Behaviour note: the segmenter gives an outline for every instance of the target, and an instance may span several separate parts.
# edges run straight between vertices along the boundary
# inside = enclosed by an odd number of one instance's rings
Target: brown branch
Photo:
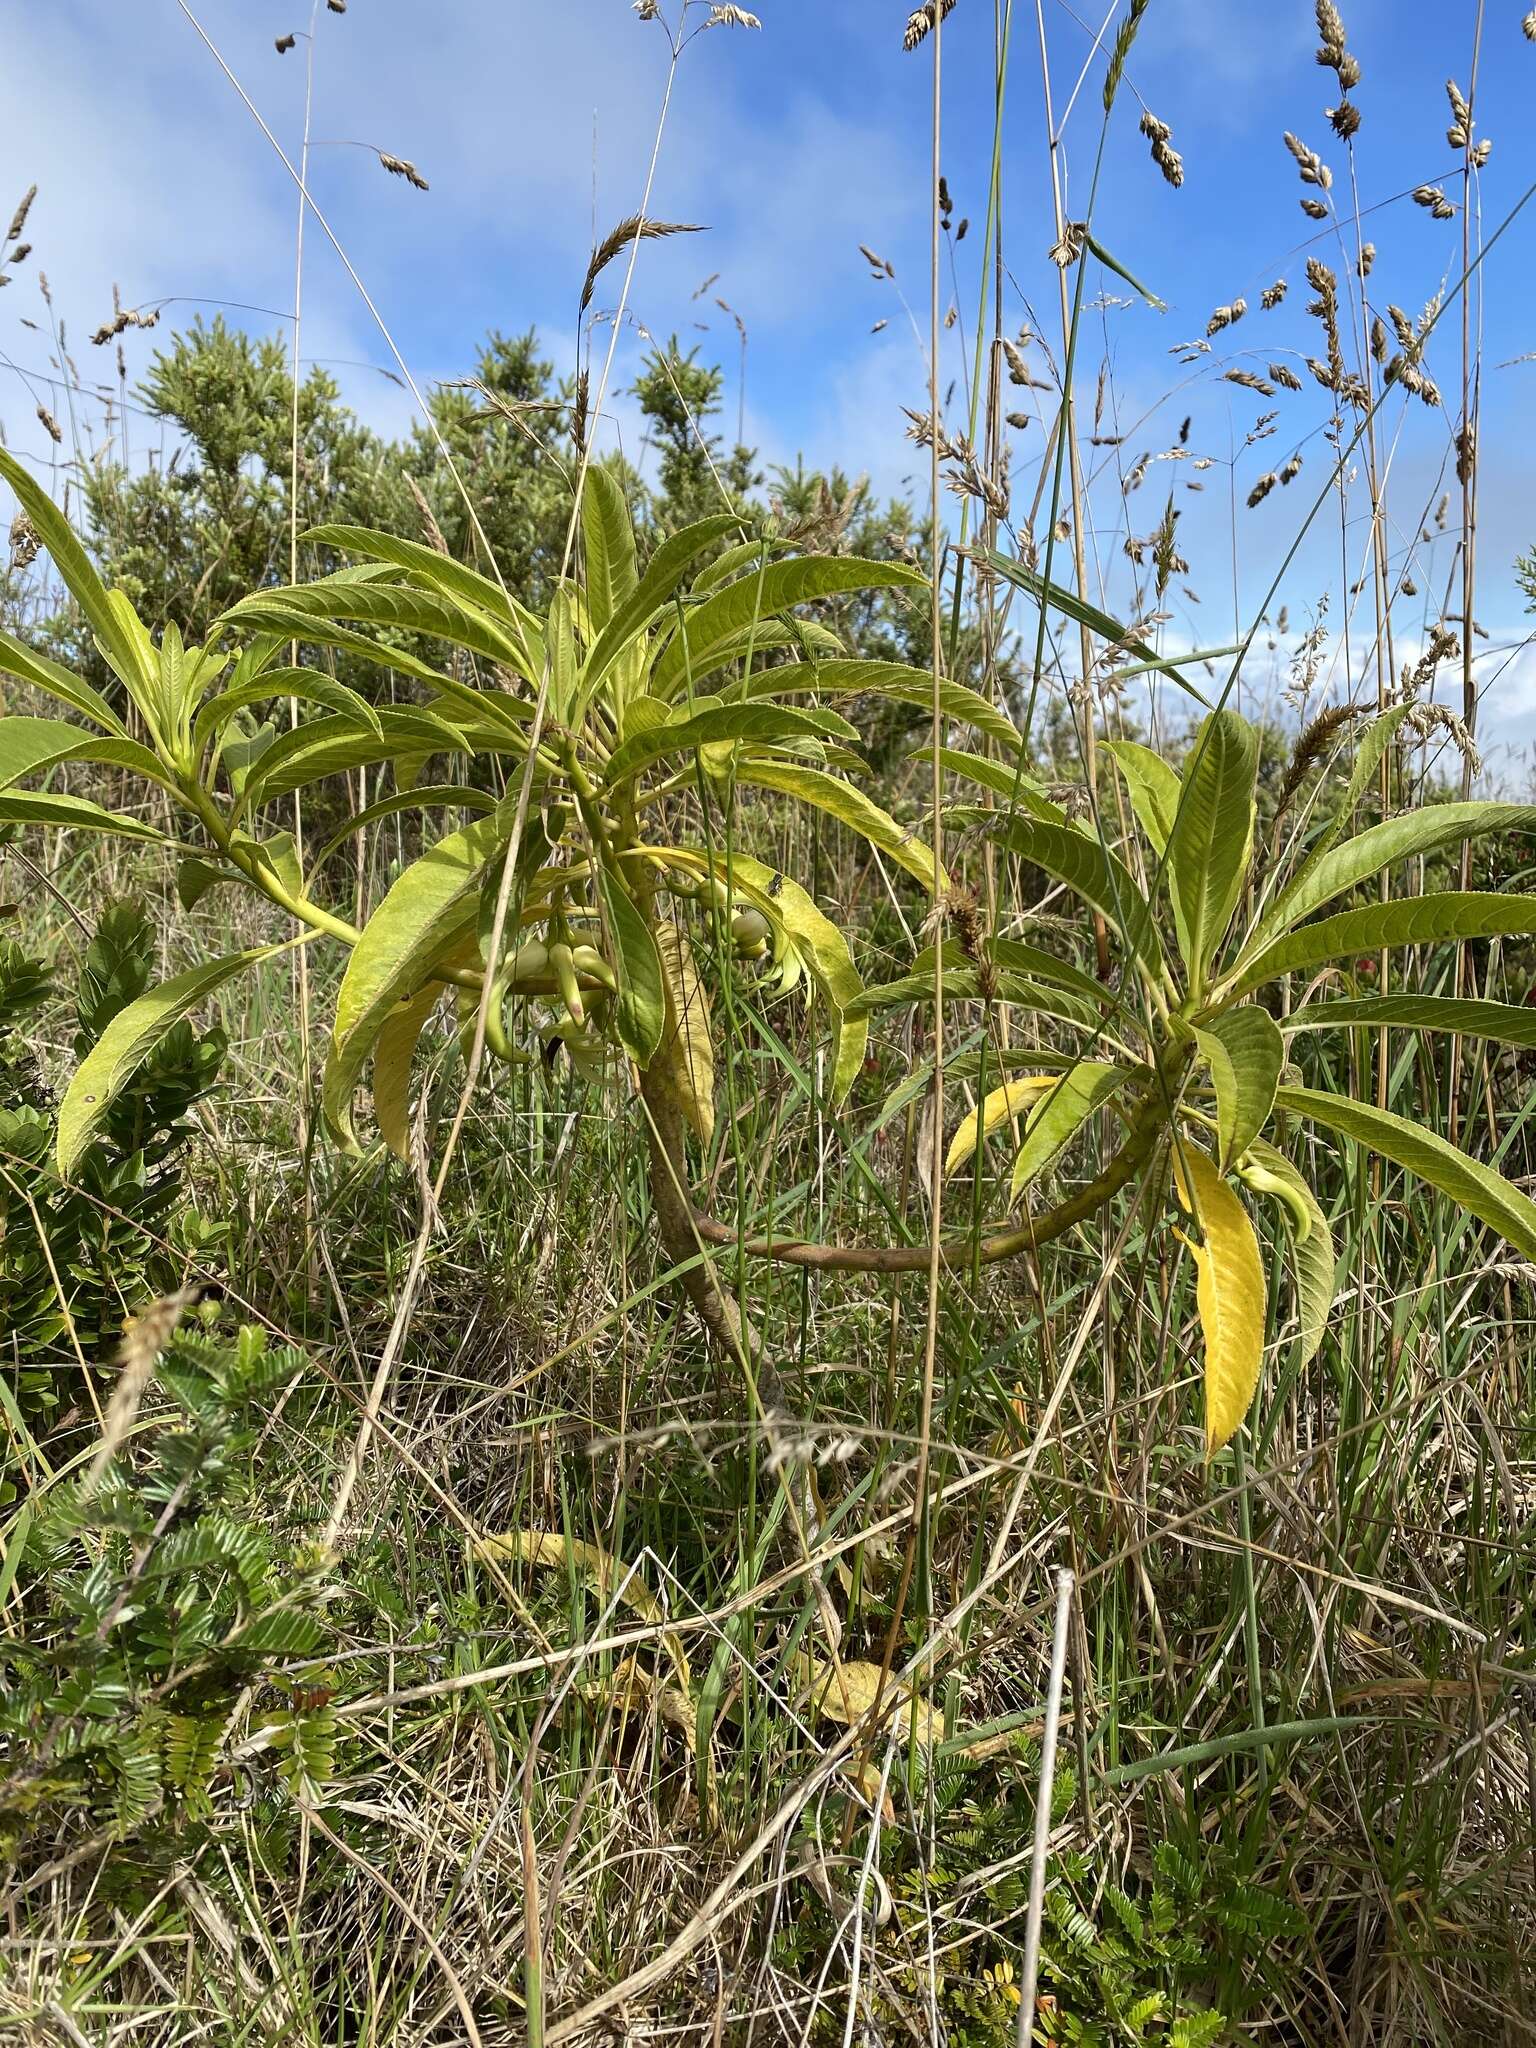
[[[940,1261],[951,1270],[967,1269],[972,1263],[991,1264],[1028,1252],[1057,1239],[1088,1218],[1131,1182],[1149,1157],[1163,1119],[1161,1099],[1153,1098],[1134,1122],[1124,1144],[1101,1173],[1076,1194],[1052,1208],[1013,1227],[991,1232],[977,1245],[970,1236],[956,1237],[938,1246]],[[822,1271],[892,1274],[928,1271],[934,1254],[931,1243],[897,1247],[846,1246],[796,1240],[755,1239],[742,1245],[745,1255]],[[720,1246],[739,1244],[737,1230],[694,1208],[690,1224],[700,1240]]]

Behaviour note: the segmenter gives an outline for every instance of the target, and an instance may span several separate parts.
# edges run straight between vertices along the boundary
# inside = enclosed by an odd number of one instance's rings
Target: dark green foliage
[[[190,1110],[216,1081],[227,1047],[223,1031],[180,1024],[162,1040],[113,1106],[104,1131],[70,1186],[61,1185],[52,1166],[53,1104],[32,1043],[54,985],[50,972],[13,945],[0,946],[0,1317],[6,1366],[25,1416],[38,1418],[83,1400],[77,1360],[103,1364],[115,1349],[127,1314],[183,1283],[189,1259],[205,1260],[223,1240],[223,1227],[207,1224],[187,1202],[184,1169]],[[121,1010],[145,990],[155,975],[155,937],[147,911],[135,904],[118,904],[105,910],[79,967],[74,1004],[74,1052],[81,1058]]]
[[[14,1857],[36,1831],[85,1826],[138,1837],[141,1854],[120,1881],[132,1884],[208,1810],[215,1781],[230,1778],[226,1738],[240,1695],[278,1668],[301,1688],[263,1723],[285,1779],[312,1792],[330,1771],[336,1729],[308,1666],[327,1638],[315,1610],[320,1560],[276,1538],[257,1485],[263,1402],[303,1367],[303,1357],[246,1328],[231,1342],[194,1329],[171,1337],[156,1376],[175,1406],[161,1424],[111,1463],[94,1491],[87,1478],[51,1488],[25,1535],[18,1589],[26,1624],[0,1643],[0,1846]]]

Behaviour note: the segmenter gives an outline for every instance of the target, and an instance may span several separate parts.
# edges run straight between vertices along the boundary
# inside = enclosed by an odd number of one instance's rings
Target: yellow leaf
[[[810,1686],[810,1704],[813,1714],[844,1726],[853,1726],[865,1718],[873,1708],[881,1676],[881,1666],[872,1662],[822,1662],[806,1657],[804,1661]],[[887,1720],[900,1711],[902,1732],[910,1726],[910,1691],[903,1681],[888,1679],[881,1698],[882,1720]],[[917,1740],[930,1748],[943,1739],[943,1717],[920,1701],[914,1710]]]
[[[631,1656],[620,1661],[609,1678],[591,1681],[578,1688],[583,1698],[593,1707],[604,1710],[611,1704],[619,1720],[653,1706],[660,1718],[680,1730],[690,1750],[698,1751],[698,1712],[687,1692],[661,1681]]]
[[[1018,1076],[987,1095],[980,1107],[965,1118],[955,1133],[946,1158],[946,1175],[951,1174],[974,1154],[979,1141],[999,1125],[1031,1107],[1061,1079],[1058,1075]]]
[[[713,1055],[708,1001],[687,937],[676,924],[662,921],[654,932],[662,966],[667,1024],[655,1060],[661,1064],[684,1117],[706,1148],[711,1143],[715,1125]]]
[[[1204,1242],[1188,1241],[1197,1266],[1197,1303],[1206,1349],[1205,1377],[1207,1456],[1214,1456],[1233,1436],[1248,1412],[1261,1374],[1266,1316],[1266,1286],[1259,1246],[1246,1210],[1208,1155],[1187,1146],[1174,1152],[1175,1177],[1181,1204],[1197,1218]]]
[[[539,1568],[572,1568],[593,1582],[600,1598],[607,1599],[617,1588],[617,1597],[645,1622],[662,1627],[662,1643],[685,1690],[692,1686],[688,1662],[676,1632],[665,1628],[665,1611],[637,1570],[631,1570],[597,1545],[559,1534],[517,1530],[478,1540],[478,1547],[488,1558],[508,1558]]]

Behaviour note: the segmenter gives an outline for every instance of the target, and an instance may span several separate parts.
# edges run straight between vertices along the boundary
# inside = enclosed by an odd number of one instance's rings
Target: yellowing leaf
[[[611,1705],[619,1721],[653,1706],[660,1718],[680,1730],[691,1752],[698,1749],[698,1709],[686,1691],[660,1680],[631,1656],[620,1661],[609,1678],[593,1680],[577,1688],[591,1707],[604,1711]]]
[[[663,1627],[662,1643],[685,1690],[692,1686],[688,1662],[676,1632],[664,1628],[665,1612],[638,1570],[630,1570],[598,1545],[559,1534],[516,1530],[478,1540],[478,1547],[488,1558],[509,1558],[535,1567],[572,1569],[593,1581],[600,1598],[606,1599],[613,1593],[645,1622]]]
[[[880,1687],[881,1667],[874,1662],[837,1662],[803,1659],[810,1688],[810,1709],[815,1716],[846,1726],[855,1726],[872,1711]],[[881,1713],[883,1722],[900,1712],[903,1732],[912,1725],[910,1689],[900,1680],[889,1678],[881,1695]],[[943,1738],[943,1716],[920,1701],[915,1708],[916,1739],[927,1747],[936,1746]]]
[[[988,1135],[1000,1124],[1034,1105],[1061,1077],[1054,1075],[1032,1075],[1016,1077],[987,1094],[979,1108],[964,1119],[955,1134],[946,1157],[945,1174],[952,1174],[974,1154],[980,1137]]]
[[[661,961],[666,1009],[666,1027],[656,1056],[684,1117],[706,1148],[711,1144],[715,1126],[715,1076],[708,1000],[686,934],[676,924],[663,921],[656,927],[655,938]]]
[[[1196,1217],[1204,1242],[1188,1241],[1197,1266],[1197,1304],[1206,1350],[1205,1374],[1207,1456],[1214,1456],[1237,1432],[1253,1399],[1261,1375],[1266,1315],[1266,1286],[1258,1242],[1246,1211],[1209,1156],[1187,1146],[1174,1150],[1175,1179],[1181,1204]]]

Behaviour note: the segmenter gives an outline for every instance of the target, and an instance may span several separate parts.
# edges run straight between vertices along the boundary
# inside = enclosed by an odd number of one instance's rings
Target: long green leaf
[[[543,662],[542,629],[536,615],[510,595],[499,583],[425,545],[380,532],[344,525],[326,525],[313,530],[305,537],[314,544],[364,556],[371,561],[390,564],[406,571],[416,583],[449,603],[483,613],[510,630],[520,658],[515,665],[524,678],[536,685]]]
[[[1334,914],[1286,934],[1245,958],[1228,993],[1239,997],[1285,974],[1353,955],[1364,955],[1400,946],[1425,945],[1443,941],[1536,933],[1536,899],[1495,892],[1451,892],[1437,896],[1404,898]]]
[[[1250,1144],[1249,1157],[1263,1173],[1283,1185],[1284,1197],[1277,1196],[1289,1236],[1297,1290],[1299,1365],[1304,1368],[1317,1354],[1323,1342],[1336,1288],[1336,1254],[1329,1223],[1306,1177],[1278,1149],[1257,1138]],[[1297,1211],[1306,1218],[1305,1228],[1298,1227]]]
[[[737,782],[777,790],[839,819],[914,875],[931,892],[948,888],[948,879],[930,847],[917,834],[903,829],[890,815],[855,786],[818,770],[785,762],[767,761],[749,757],[736,768]]]
[[[1536,830],[1536,806],[1474,802],[1428,806],[1387,820],[1344,842],[1305,868],[1264,914],[1249,943],[1248,952],[1307,918],[1325,904],[1403,860],[1425,856],[1471,839]]]
[[[1046,796],[1034,776],[1028,772],[1021,772],[1011,762],[942,747],[939,751],[940,764],[946,771],[986,789],[1003,798],[1007,804],[1044,823],[1071,826],[1066,809]],[[914,750],[910,758],[927,762],[933,759],[933,749],[926,745]]]
[[[1536,1008],[1490,1001],[1413,995],[1383,995],[1360,1000],[1342,1000],[1307,1004],[1286,1019],[1286,1032],[1334,1029],[1355,1026],[1397,1028],[1458,1035],[1523,1048],[1536,1048]]]
[[[628,502],[619,480],[609,468],[600,464],[588,468],[582,497],[581,518],[585,559],[587,604],[593,629],[599,633],[639,583],[634,536]]]
[[[379,708],[382,737],[355,725],[349,718],[323,717],[280,734],[262,756],[244,789],[244,806],[248,809],[354,767],[396,760],[404,753],[472,753],[472,746],[461,730],[420,709]]]
[[[659,1049],[666,1029],[667,1013],[663,966],[655,938],[620,877],[604,868],[600,876],[604,902],[615,945],[619,984],[616,1021],[621,1042],[639,1066],[647,1068]]]
[[[118,767],[169,789],[175,784],[155,753],[130,739],[92,733],[64,721],[13,715],[0,716],[0,788],[8,788],[29,776],[75,760]]]
[[[183,972],[131,1002],[116,1015],[73,1075],[59,1108],[55,1152],[59,1173],[66,1178],[74,1171],[119,1096],[163,1037],[201,1002],[238,973],[285,950],[282,946],[265,946],[227,955]]]
[[[1020,859],[1043,870],[1103,914],[1122,935],[1134,955],[1154,974],[1162,968],[1162,952],[1151,910],[1136,881],[1118,857],[1082,832],[1035,819],[1014,817],[1001,836],[1001,843]]]
[[[1214,712],[1199,728],[1182,780],[1181,796],[1168,844],[1170,890],[1181,951],[1193,983],[1202,986],[1206,966],[1225,935],[1240,897],[1252,847],[1259,738],[1253,727],[1230,710]]]
[[[1039,603],[1084,626],[1118,650],[1135,654],[1140,660],[1169,674],[1176,683],[1200,704],[1209,709],[1207,697],[1177,668],[1164,660],[1155,649],[1132,634],[1122,623],[1070,590],[1046,581],[1040,574],[1016,559],[993,550],[987,558],[1000,575],[1024,590]]]
[[[696,686],[720,665],[723,650],[739,643],[755,623],[817,599],[862,589],[923,587],[924,577],[906,565],[847,557],[811,556],[776,562],[718,591],[688,613],[654,665],[652,687],[659,697],[676,696],[689,682]]]
[[[1270,1118],[1284,1058],[1284,1043],[1279,1027],[1265,1010],[1251,1004],[1223,1014],[1195,1036],[1209,1062],[1217,1100],[1222,1170],[1229,1170],[1260,1134]]]
[[[1101,746],[1122,772],[1135,814],[1150,844],[1160,859],[1166,854],[1182,794],[1181,778],[1168,762],[1150,749],[1132,741],[1107,740]]]
[[[390,793],[352,815],[314,854],[310,863],[311,876],[346,842],[375,822],[407,810],[461,807],[476,814],[495,810],[497,799],[489,793],[455,783],[420,786]]]
[[[755,671],[741,687],[751,697],[815,692],[827,696],[867,696],[930,710],[933,696],[933,678],[902,663],[843,658]],[[965,685],[941,679],[940,700],[944,718],[963,723],[998,743],[1008,754],[1016,754],[1023,741],[1012,721],[983,695]]]
[[[1348,1098],[1299,1087],[1282,1087],[1277,1093],[1278,1106],[1348,1138],[1404,1168],[1485,1223],[1526,1258],[1536,1260],[1536,1205],[1495,1170],[1473,1159],[1426,1126]]]
[[[6,449],[0,447],[0,474],[9,484],[54,563],[60,575],[122,679],[141,690],[152,681],[143,656],[143,647],[139,637],[126,627],[120,610],[111,603],[109,594],[69,522],[28,469]]]
[[[326,644],[326,626],[357,624],[439,640],[522,674],[524,655],[519,629],[471,604],[411,585],[334,579],[258,593],[239,601],[225,615],[225,622],[236,627],[295,632],[297,637]],[[415,673],[421,665],[398,660],[394,648],[374,647],[373,659]]]
[[[1083,1062],[1067,1071],[1027,1118],[1023,1142],[1013,1166],[1010,1182],[1010,1201],[1016,1201],[1066,1147],[1098,1109],[1120,1092],[1130,1077],[1125,1069],[1103,1063]]]
[[[0,823],[87,830],[144,841],[160,841],[164,836],[158,829],[139,819],[111,812],[87,799],[49,792],[18,791],[13,789],[0,792]]]
[[[371,916],[349,958],[337,999],[335,1022],[322,1085],[322,1105],[327,1122],[346,1148],[359,1149],[353,1122],[353,1096],[359,1077],[394,1006],[416,994],[436,963],[476,923],[481,875],[505,844],[508,822],[500,809],[441,840],[400,875]]]
[[[239,710],[276,698],[314,703],[382,737],[383,731],[377,710],[355,691],[318,669],[288,667],[267,670],[255,679],[229,689],[210,699],[199,712],[192,732],[195,752]]]
[[[612,788],[661,758],[725,742],[766,744],[798,738],[835,737],[858,740],[857,730],[837,713],[761,703],[718,703],[689,717],[671,718],[634,734],[615,749],[604,771],[604,781]]]
[[[727,534],[740,531],[742,522],[735,514],[721,514],[693,524],[665,540],[656,551],[634,591],[612,615],[589,651],[583,677],[583,691],[589,698],[640,632],[645,631],[662,608],[670,603],[692,566]]]
[[[35,652],[9,633],[0,630],[0,676],[10,676],[42,691],[80,713],[116,736],[127,737],[127,729],[104,697],[90,685],[63,666]]]

